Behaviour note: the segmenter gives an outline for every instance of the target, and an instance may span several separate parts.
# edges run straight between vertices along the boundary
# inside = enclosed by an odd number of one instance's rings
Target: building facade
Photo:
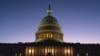
[[[68,43],[63,41],[63,31],[62,33],[61,28],[56,18],[52,16],[52,11],[49,5],[49,9],[47,11],[47,16],[44,17],[41,22],[36,33],[36,38],[35,42],[27,43],[14,43],[16,44],[12,43],[0,43],[0,56],[100,56],[100,45],[98,44],[88,44],[72,43]]]

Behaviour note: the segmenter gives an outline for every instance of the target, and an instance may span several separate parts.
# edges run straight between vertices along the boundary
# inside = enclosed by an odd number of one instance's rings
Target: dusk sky
[[[52,15],[57,19],[62,28],[61,27],[63,34],[64,32],[64,37],[63,37],[65,42],[78,43],[76,42],[83,43],[99,43],[100,45],[100,1],[98,0],[0,0],[0,43],[10,43],[27,42],[34,42],[35,40],[35,34],[39,25],[41,21],[47,14],[48,5],[50,4],[52,9],[53,13]]]

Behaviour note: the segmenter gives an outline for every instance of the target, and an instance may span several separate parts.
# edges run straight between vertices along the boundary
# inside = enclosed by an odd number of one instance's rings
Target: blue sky
[[[0,0],[0,43],[9,43],[26,42],[34,42],[35,40],[35,33],[37,30],[38,26],[40,23],[43,17],[44,17],[48,14],[46,12],[48,8],[49,3],[50,4],[53,12],[53,16],[57,19],[62,28],[63,34],[64,32],[64,37],[63,37],[65,42],[69,42],[78,43],[76,42],[85,43],[100,43],[100,1],[98,0]]]

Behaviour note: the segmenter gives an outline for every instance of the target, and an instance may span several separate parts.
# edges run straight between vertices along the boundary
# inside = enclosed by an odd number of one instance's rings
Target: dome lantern
[[[49,7],[47,11],[48,15],[52,15],[52,12],[50,4]]]

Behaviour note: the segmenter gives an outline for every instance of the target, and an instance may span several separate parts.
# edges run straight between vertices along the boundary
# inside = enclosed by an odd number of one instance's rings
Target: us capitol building
[[[68,43],[63,41],[63,31],[62,33],[61,28],[56,18],[52,16],[52,11],[50,7],[50,5],[47,11],[47,16],[44,17],[41,22],[39,26],[38,25],[38,29],[35,35],[36,35],[36,37],[35,42],[25,43],[0,43],[0,56],[100,56],[100,44],[88,44],[72,43]]]

